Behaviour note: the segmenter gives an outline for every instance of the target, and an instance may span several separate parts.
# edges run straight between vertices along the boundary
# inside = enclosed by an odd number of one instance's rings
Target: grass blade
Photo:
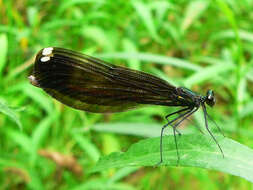
[[[120,52],[117,52],[113,53],[109,53],[99,54],[98,56],[102,58],[109,58],[126,59],[124,60],[133,59],[143,61],[156,63],[159,64],[169,65],[189,70],[196,71],[200,71],[202,68],[190,62],[186,61],[185,60],[173,57],[163,56],[154,54],[146,53],[128,53]]]
[[[0,37],[0,45],[1,49],[0,54],[0,76],[1,78],[4,67],[6,63],[7,51],[8,47],[8,43],[7,36],[5,34],[1,34]]]
[[[92,160],[95,162],[99,159],[100,153],[96,146],[93,144],[92,143],[89,139],[84,137],[82,134],[78,134],[73,132],[72,135],[72,136],[75,140],[77,144],[82,148],[80,149],[83,149],[90,158]]]
[[[22,125],[19,118],[18,117],[16,113],[16,111],[15,111],[9,107],[5,103],[1,102],[0,103],[0,112],[1,112],[11,118],[11,120],[12,120],[17,124],[20,129],[22,129]]]
[[[121,134],[127,135],[131,135],[143,137],[156,137],[160,136],[161,132],[162,125],[161,124],[151,123],[101,123],[93,126],[91,129],[95,131],[102,132]],[[187,128],[179,132],[184,134],[192,132],[192,130],[188,128]],[[166,134],[173,134],[173,132],[171,128],[168,128],[168,130],[166,130]]]
[[[236,67],[232,64],[218,64],[210,66],[209,67],[202,70],[198,72],[197,72],[190,77],[184,82],[185,86],[190,87],[194,84],[198,84],[204,81],[209,79],[213,79],[214,77],[215,76],[225,72],[227,72],[232,70]]]
[[[153,17],[152,16],[151,10],[149,6],[148,5],[143,3],[139,1],[131,1],[133,2],[133,6],[135,9],[137,13],[140,17],[144,24],[147,29],[152,37],[158,42],[163,43],[163,42],[159,36],[157,32]]]
[[[209,1],[204,1],[200,0],[198,1],[193,1],[190,3],[189,4],[186,10],[183,21],[182,20],[181,30],[184,32],[190,27],[193,22],[199,18],[201,14],[205,11],[209,4]]]

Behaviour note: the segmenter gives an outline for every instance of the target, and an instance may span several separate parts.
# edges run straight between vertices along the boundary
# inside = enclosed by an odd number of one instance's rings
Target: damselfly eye
[[[213,90],[208,90],[206,96],[206,102],[210,107],[211,105],[211,107],[215,105],[216,101]]]

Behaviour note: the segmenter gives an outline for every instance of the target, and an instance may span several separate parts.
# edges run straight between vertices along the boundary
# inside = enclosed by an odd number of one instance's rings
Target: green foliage
[[[211,138],[203,135],[184,135],[179,138],[178,148],[180,157],[179,162],[177,158],[174,138],[171,134],[171,136],[164,138],[165,149],[163,151],[164,161],[161,165],[176,166],[184,166],[197,167],[209,169],[213,169],[242,177],[252,182],[253,182],[253,176],[252,172],[253,168],[252,162],[253,150],[230,139],[222,137],[218,137],[218,141],[224,151],[224,158],[214,142],[213,142]],[[160,150],[159,148],[160,138],[152,138],[145,140],[143,140],[131,146],[126,153],[113,153],[100,159],[92,171],[100,171],[114,167],[137,166],[155,166],[160,160]]]
[[[18,117],[16,111],[10,108],[5,104],[1,102],[0,103],[0,112],[1,112],[6,115],[10,117],[8,118],[10,118],[18,125],[20,129],[22,129],[22,125],[19,118]]]
[[[5,34],[1,34],[0,37],[0,46],[2,49],[2,51],[0,53],[0,77],[1,77],[3,70],[4,66],[5,68],[7,54],[8,44],[7,40],[7,36]]]
[[[253,49],[252,0],[230,0],[222,1],[196,0],[192,1],[152,0],[129,1],[97,0],[28,1],[0,0],[0,112],[0,136],[1,140],[0,169],[0,189],[147,189],[217,189],[252,189],[252,168],[250,160],[251,150],[244,146],[252,147],[253,141],[252,117],[253,113],[252,87],[253,81]],[[115,64],[119,64],[154,74],[177,86],[186,86],[204,95],[207,89],[214,89],[217,100],[217,104],[209,113],[222,129],[228,138],[218,138],[225,153],[223,160],[213,140],[204,144],[209,137],[200,134],[196,127],[204,127],[202,112],[195,113],[191,122],[186,121],[179,130],[184,135],[178,139],[181,157],[180,166],[195,166],[190,168],[184,167],[171,167],[177,158],[175,152],[171,152],[175,147],[169,135],[164,144],[166,167],[124,167],[120,169],[104,169],[95,174],[87,172],[100,166],[104,158],[115,158],[119,156],[117,161],[107,159],[105,167],[127,166],[130,162],[123,162],[124,155],[132,156],[131,163],[139,161],[136,166],[153,165],[158,161],[159,139],[155,138],[138,141],[144,137],[159,137],[161,127],[166,123],[164,116],[176,108],[149,106],[128,112],[107,115],[86,113],[66,107],[51,98],[41,90],[30,85],[27,78],[31,72],[34,56],[39,49],[50,46],[57,46],[71,49],[100,57]],[[140,162],[138,155],[142,154],[146,148],[152,148],[155,154],[147,156],[148,162]],[[217,156],[206,153],[200,155],[195,148],[217,151]],[[105,157],[95,166],[97,160],[106,154],[110,155]],[[203,170],[196,167],[203,167],[221,171]],[[192,155],[191,159],[185,159],[182,155]],[[186,149],[192,147],[191,153],[185,154]]]

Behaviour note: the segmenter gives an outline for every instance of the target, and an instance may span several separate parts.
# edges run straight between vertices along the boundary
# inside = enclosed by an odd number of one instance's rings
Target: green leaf
[[[86,153],[90,158],[91,159],[95,162],[99,159],[100,153],[96,146],[93,144],[92,143],[89,139],[84,137],[82,134],[78,134],[73,132],[72,135],[72,136],[80,147],[82,147],[80,148],[86,152]]]
[[[96,4],[101,4],[101,5],[105,3],[105,1],[103,0],[73,0],[69,1],[63,1],[60,5],[60,6],[57,10],[57,14],[59,14],[59,15],[63,13],[66,9],[70,9],[74,7],[75,6],[79,6],[83,4],[93,3]]]
[[[240,113],[240,118],[242,118],[253,114],[253,101],[249,101],[242,109],[242,111]]]
[[[134,53],[138,52],[138,48],[137,48],[136,44],[129,39],[128,38],[124,38],[122,41],[122,46],[123,44],[124,51],[128,52],[132,52]],[[130,59],[128,60],[129,66],[132,69],[140,70],[141,66],[140,68],[140,60]]]
[[[161,43],[163,43],[162,39],[160,38],[156,29],[155,23],[154,23],[155,21],[152,15],[152,12],[148,4],[138,1],[132,1],[133,7],[134,7],[142,22],[145,26],[152,37],[153,38],[158,42]]]
[[[190,88],[192,85],[201,83],[201,82],[213,79],[216,75],[220,75],[223,73],[228,72],[235,69],[235,65],[229,63],[225,63],[223,64],[218,64],[207,67],[206,68],[199,71],[195,73],[186,79],[184,83],[185,86]]]
[[[99,124],[95,124],[92,128],[92,130],[100,132],[114,133],[119,134],[132,135],[148,137],[155,137],[160,135],[160,133],[162,125],[160,124],[134,123],[97,123]]]
[[[112,43],[112,39],[111,39],[109,34],[100,27],[94,26],[84,26],[82,30],[83,35],[88,39],[94,40],[93,41],[97,44],[102,47],[107,49],[109,51],[114,51],[115,47],[114,48],[114,43]],[[115,35],[114,38],[116,37]]]
[[[143,137],[156,137],[160,136],[162,127],[164,125],[153,123],[125,123],[122,122],[118,123],[99,123],[94,125],[91,129],[95,131],[102,132],[121,134],[127,135],[131,135]],[[194,130],[187,128],[179,132],[183,133],[181,134],[192,133],[193,131]],[[168,130],[166,130],[166,134],[173,134],[173,132],[171,128],[168,128]]]
[[[1,49],[0,54],[0,76],[1,78],[4,67],[6,63],[7,52],[8,48],[8,40],[6,34],[1,34],[0,37],[0,45]]]
[[[135,188],[125,183],[110,183],[110,180],[108,183],[108,179],[104,179],[103,178],[99,179],[89,180],[83,183],[79,184],[75,187],[70,189],[71,190],[135,190]]]
[[[38,104],[41,108],[45,110],[48,114],[49,116],[52,112],[53,114],[53,102],[46,93],[42,93],[42,90],[27,83],[22,83],[24,84],[17,85],[11,89],[10,90],[9,88],[10,92],[15,91],[22,91],[26,96],[30,98]]]
[[[20,146],[24,152],[29,153],[29,155],[32,154],[32,149],[33,151],[31,139],[30,140],[29,136],[22,132],[10,129],[8,130],[6,130],[6,132],[9,137],[12,141],[13,144],[16,144]]]
[[[212,35],[210,39],[214,41],[225,40],[230,39],[234,39],[236,38],[236,34],[231,30],[223,30],[220,32],[218,32]],[[252,43],[253,43],[253,33],[248,31],[243,30],[239,30],[238,32],[240,39],[241,39],[247,42]]]
[[[205,11],[209,4],[209,1],[205,1],[199,0],[197,1],[193,1],[190,3],[189,3],[185,13],[184,18],[182,22],[181,29],[183,32],[187,30],[195,20],[197,20],[204,11]]]
[[[253,156],[253,150],[231,139],[220,136],[216,136],[217,139],[224,153],[225,157],[223,159],[222,155],[217,146],[209,135],[183,135],[177,138],[178,140],[178,149],[180,157],[178,166],[186,166],[203,168],[216,170],[245,178],[253,183],[253,164],[252,160]],[[160,138],[152,138],[143,140],[131,146],[127,152],[117,152],[101,158],[91,172],[99,171],[115,167],[138,166],[156,166],[160,159],[160,150],[159,148]],[[172,166],[177,166],[177,155],[173,136],[166,136],[164,139],[163,154],[164,160],[161,165]]]
[[[110,53],[96,54],[101,58],[114,58],[127,60],[132,59],[149,62],[149,63],[152,62],[157,64],[161,64],[174,66],[180,68],[186,69],[194,71],[201,71],[202,69],[201,67],[190,62],[179,58],[165,56],[148,53],[138,53],[120,52],[113,52],[115,53]]]
[[[18,119],[18,115],[17,115],[15,110],[11,109],[9,106],[2,102],[0,102],[0,112],[1,112],[9,117],[17,124],[20,129],[22,129],[22,125],[19,118]]]

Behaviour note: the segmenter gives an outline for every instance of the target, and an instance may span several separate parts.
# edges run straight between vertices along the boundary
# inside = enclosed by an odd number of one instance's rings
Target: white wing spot
[[[50,57],[46,56],[47,57],[43,57],[39,60],[41,60],[41,62],[46,62],[50,60]]]
[[[54,47],[47,47],[49,48],[44,48],[42,52],[42,56],[43,54],[44,56],[52,54],[53,48]]]

